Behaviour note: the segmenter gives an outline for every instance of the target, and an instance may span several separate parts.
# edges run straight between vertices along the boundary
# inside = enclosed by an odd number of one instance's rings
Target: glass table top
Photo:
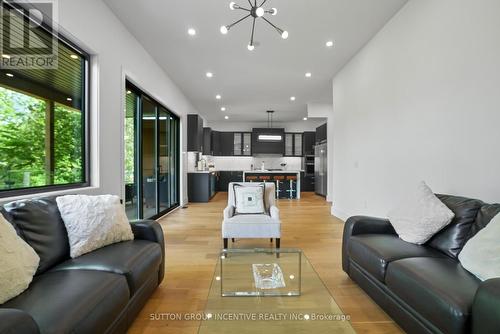
[[[205,311],[205,316],[199,328],[199,334],[223,333],[276,333],[280,334],[309,333],[355,333],[349,322],[349,317],[344,315],[302,251],[297,249],[228,249],[222,251],[216,267],[209,294]],[[262,278],[270,280],[260,288]]]

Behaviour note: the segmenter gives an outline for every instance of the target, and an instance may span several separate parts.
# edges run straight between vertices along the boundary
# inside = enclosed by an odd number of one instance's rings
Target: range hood
[[[252,151],[253,155],[269,154],[278,155],[284,155],[285,139],[285,128],[254,128],[252,131]]]

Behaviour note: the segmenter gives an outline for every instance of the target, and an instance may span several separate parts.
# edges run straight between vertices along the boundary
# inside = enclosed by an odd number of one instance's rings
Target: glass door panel
[[[143,217],[150,217],[154,216],[158,213],[157,206],[157,174],[156,133],[156,105],[147,98],[143,96],[142,101],[142,169],[143,191]]]
[[[137,163],[136,149],[137,135],[137,124],[138,106],[139,96],[135,92],[128,88],[126,96],[126,100],[124,130],[124,146],[125,150],[124,154],[125,160],[124,164],[125,168],[124,182],[125,184],[125,207],[127,216],[130,220],[139,219],[139,203],[140,205],[137,183],[137,174],[138,170],[136,169]]]
[[[160,106],[158,113],[158,177],[159,211],[161,212],[170,208],[169,193],[169,174],[170,170],[169,166],[170,160],[169,144],[169,114],[167,110],[161,107]]]

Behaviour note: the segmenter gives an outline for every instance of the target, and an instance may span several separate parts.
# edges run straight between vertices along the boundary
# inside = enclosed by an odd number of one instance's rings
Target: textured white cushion
[[[463,267],[481,280],[487,280],[493,278],[500,278],[500,214],[498,214],[481,230],[472,238],[464,246],[458,257]]]
[[[33,278],[37,270],[40,259],[36,252],[23,240],[17,235],[13,226],[0,214],[0,305],[17,296],[27,289]]]
[[[388,213],[388,218],[401,239],[408,242],[418,244],[423,244],[438,232],[450,223],[454,217],[454,213],[434,195],[432,191],[424,182],[420,182],[416,188],[399,206]]]
[[[265,214],[264,197],[264,184],[258,184],[254,186],[249,186],[247,185],[243,186],[236,184],[234,185],[235,201],[236,202],[235,209],[235,214]]]
[[[128,220],[123,207],[120,202],[119,197],[110,195],[93,196],[79,195],[70,195],[57,197],[56,201],[68,233],[68,237],[70,245],[70,256],[74,258],[102,247],[115,243],[128,240],[133,240],[133,234]]]

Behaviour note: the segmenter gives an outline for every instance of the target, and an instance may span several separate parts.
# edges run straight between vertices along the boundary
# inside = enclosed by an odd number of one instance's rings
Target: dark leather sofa
[[[0,333],[22,334],[27,333],[124,333],[164,277],[164,237],[160,225],[154,221],[139,221],[131,224],[135,239],[107,246],[74,259],[70,258],[67,234],[54,198],[40,198],[7,204],[0,208],[5,218],[12,223],[20,237],[33,247],[40,257],[39,268],[29,288],[21,294],[0,306]]]
[[[486,204],[478,200],[446,195],[437,195],[455,214],[454,220],[425,244],[421,246],[405,242],[399,239],[389,220],[362,216],[350,217],[345,224],[343,238],[343,270],[363,289],[408,333],[462,333],[487,334],[500,333],[500,279],[493,279],[482,282],[463,268],[458,261],[457,256],[466,242],[489,223],[494,216],[500,212],[500,204]]]

